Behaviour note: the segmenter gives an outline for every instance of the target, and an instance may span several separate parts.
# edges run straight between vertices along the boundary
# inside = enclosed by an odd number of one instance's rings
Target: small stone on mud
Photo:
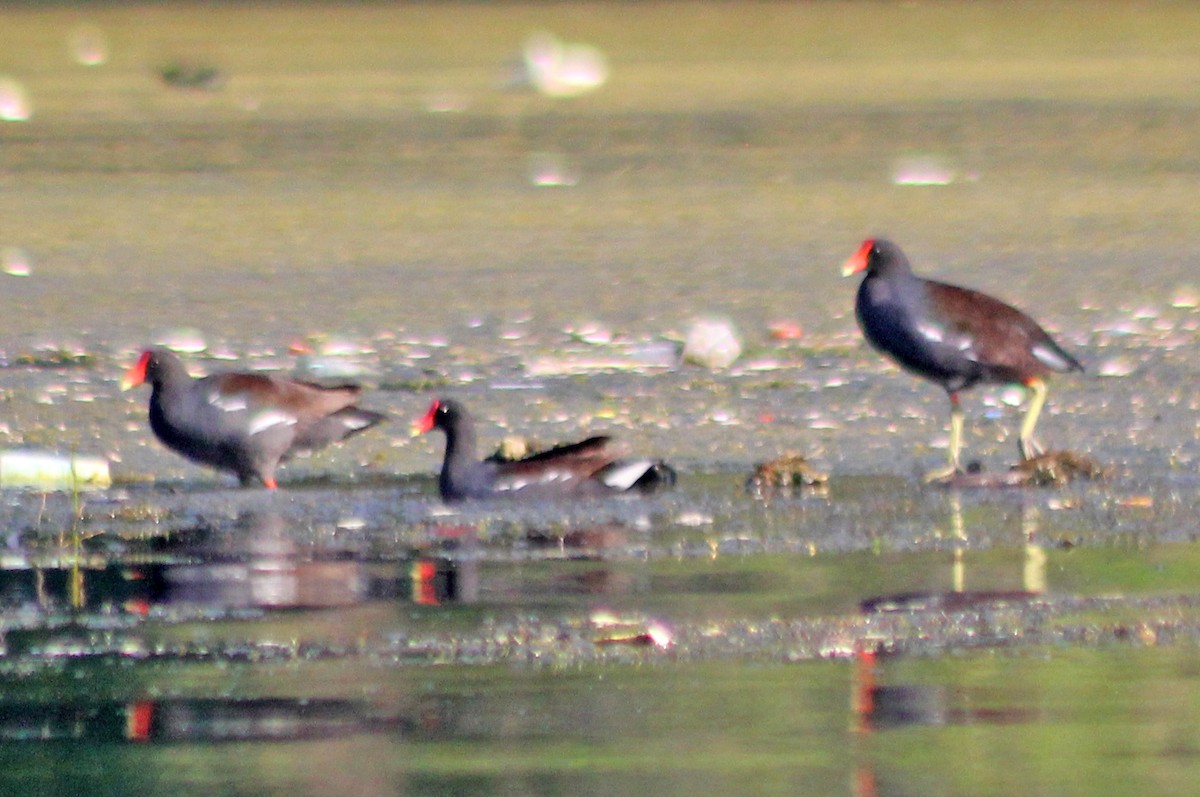
[[[565,333],[574,340],[594,345],[603,345],[612,343],[615,337],[612,330],[596,322],[584,322],[577,325],[565,328]]]
[[[893,184],[899,186],[944,186],[953,183],[957,176],[955,168],[948,158],[936,153],[918,153],[905,155],[896,159],[893,165],[892,176]]]
[[[1131,358],[1120,356],[1109,359],[1101,364],[1097,370],[1098,375],[1105,377],[1123,377],[1128,376],[1133,373],[1136,368],[1136,364]]]
[[[203,333],[193,328],[178,328],[164,331],[155,336],[154,343],[176,352],[186,354],[195,354],[203,352],[208,348]]]
[[[572,353],[561,356],[549,356],[535,357],[522,364],[525,374],[532,377],[564,376],[608,372],[645,372],[672,369],[678,364],[678,355],[674,344],[652,344],[637,345],[614,345],[604,348],[601,353],[592,354]]]
[[[1009,387],[1001,392],[1000,399],[1004,404],[1011,407],[1015,407],[1021,405],[1025,399],[1026,393],[1023,388],[1013,387]]]
[[[520,68],[511,85],[531,88],[543,96],[558,98],[570,98],[591,92],[604,85],[610,75],[607,59],[601,50],[590,44],[563,41],[547,31],[537,31],[529,35],[522,49]]]
[[[579,174],[564,154],[556,152],[536,152],[529,155],[527,167],[529,184],[536,187],[571,187],[577,185],[580,179]]]
[[[1170,301],[1172,307],[1184,309],[1191,309],[1200,307],[1200,288],[1190,284],[1184,284],[1177,287],[1172,294]]]
[[[780,321],[769,325],[768,330],[772,339],[779,341],[793,341],[800,340],[803,336],[803,328],[800,323],[792,321]]]
[[[701,319],[693,322],[689,328],[685,337],[683,356],[686,361],[715,370],[727,368],[735,362],[741,354],[742,346],[736,331],[731,322],[721,319]]]
[[[0,252],[0,270],[9,275],[26,277],[30,275],[32,270],[30,257],[23,250],[17,247],[8,247]]]
[[[23,84],[16,80],[5,75],[0,75],[0,121],[21,122],[28,121],[33,113],[29,96]]]

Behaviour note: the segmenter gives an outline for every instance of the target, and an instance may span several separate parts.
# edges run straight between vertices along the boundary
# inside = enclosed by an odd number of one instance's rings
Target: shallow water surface
[[[557,671],[480,667],[424,668],[308,663],[302,680],[295,665],[229,664],[221,678],[237,684],[230,692],[265,688],[282,696],[270,700],[173,697],[106,700],[87,697],[67,704],[2,701],[0,729],[19,727],[24,738],[0,746],[7,784],[26,793],[128,793],[323,793],[346,787],[363,794],[422,793],[602,793],[649,787],[668,794],[733,792],[867,795],[1056,793],[1060,794],[1133,793],[1151,783],[1165,790],[1186,792],[1196,745],[1192,702],[1176,695],[1195,692],[1196,669],[1177,649],[995,654],[864,664],[655,663],[640,667],[588,667]],[[59,675],[30,677],[61,695],[81,679],[128,682],[128,674],[105,673],[116,665],[69,663]],[[199,663],[176,674],[172,682],[204,680]],[[316,699],[291,695],[312,693],[314,683],[344,697]]]
[[[94,493],[0,491],[0,791],[33,794],[757,793],[990,795],[1187,793],[1195,781],[1200,483],[1196,178],[1200,140],[1199,11],[1186,4],[662,3],[645,3],[14,7],[0,29],[0,106],[12,117],[24,90],[29,118],[0,124],[0,447],[48,449],[109,459],[115,486]],[[918,475],[945,460],[947,400],[866,349],[851,317],[855,284],[836,275],[864,235],[893,236],[924,272],[996,293],[1036,315],[1089,370],[1054,381],[1038,432],[1045,443],[1088,454],[1107,470],[1104,480],[1004,490],[922,488]],[[164,451],[146,428],[146,391],[121,393],[116,382],[144,344],[165,340],[183,349],[194,373],[241,367],[365,383],[364,405],[391,415],[391,423],[282,470],[278,494],[243,490]],[[680,470],[677,489],[654,497],[537,505],[445,505],[435,496],[441,437],[409,438],[408,426],[438,394],[458,397],[478,416],[483,455],[513,433],[545,444],[611,433],[633,454],[662,456]],[[611,70],[604,86],[571,100],[540,95],[516,79],[525,37],[539,29],[601,49]],[[1013,464],[1021,392],[983,387],[967,394],[966,457],[989,474]],[[724,370],[679,362],[680,342],[697,317],[727,320],[741,337],[742,357]],[[827,486],[757,494],[746,487],[755,464],[797,454],[830,477]],[[90,67],[79,49],[100,34],[108,56]]]

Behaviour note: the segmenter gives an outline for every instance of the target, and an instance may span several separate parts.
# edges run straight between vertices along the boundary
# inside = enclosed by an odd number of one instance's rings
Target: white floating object
[[[314,378],[325,379],[359,379],[370,374],[371,370],[368,366],[355,358],[338,355],[304,355],[298,358],[296,365],[296,371]]]
[[[179,328],[164,331],[155,337],[155,344],[162,346],[176,352],[187,354],[196,354],[206,350],[207,344],[202,333],[198,330],[193,328]]]
[[[353,338],[335,336],[324,340],[319,343],[317,350],[321,355],[330,357],[363,355],[373,353],[371,346]]]
[[[1136,364],[1130,357],[1119,356],[1110,359],[1101,364],[1097,370],[1098,375],[1105,377],[1122,377],[1129,376],[1136,368]]]
[[[1026,395],[1026,390],[1020,387],[1010,386],[1002,390],[1000,397],[1001,402],[1008,406],[1013,407],[1019,406],[1025,401]]]
[[[535,187],[568,187],[577,185],[579,181],[579,175],[562,154],[551,152],[538,152],[530,155],[528,163],[528,180]]]
[[[0,487],[11,488],[28,488],[40,490],[82,490],[106,488],[112,484],[108,461],[100,457],[63,454],[36,450],[0,450]]]
[[[31,272],[30,259],[25,251],[17,247],[8,247],[0,251],[0,268],[5,273],[14,276],[29,276]]]
[[[558,98],[575,97],[597,89],[607,81],[609,72],[607,62],[602,52],[596,48],[586,44],[562,42],[552,34],[542,31],[529,35],[523,49],[523,61],[526,79],[535,90],[546,96]]]
[[[709,525],[713,524],[713,516],[699,511],[691,510],[693,511],[682,511],[675,519],[676,523],[683,526],[693,527],[697,527]]]
[[[523,363],[523,368],[527,376],[536,378],[551,376],[576,375],[603,372],[638,372],[674,368],[677,359],[674,346],[665,348],[654,348],[648,347],[632,349],[620,348],[611,352],[592,356],[575,354],[557,357],[547,356],[533,358]]]
[[[469,108],[469,102],[466,96],[453,92],[445,91],[427,94],[423,100],[425,110],[430,113],[463,113]]]
[[[596,322],[583,322],[576,326],[568,327],[564,330],[568,336],[581,342],[593,345],[603,345],[612,343],[615,336],[611,329]]]
[[[69,39],[69,48],[72,56],[76,63],[85,66],[99,66],[107,62],[109,55],[109,48],[107,38],[100,29],[92,25],[80,25],[71,32]]]
[[[1178,285],[1171,296],[1170,303],[1172,307],[1189,309],[1200,307],[1200,290],[1194,285],[1188,284]]]
[[[928,154],[904,156],[895,162],[892,174],[892,182],[899,186],[942,186],[952,184],[956,178],[956,171],[948,161],[940,156]]]
[[[0,75],[0,121],[27,121],[32,115],[32,108],[26,91],[21,83],[12,78]]]
[[[723,369],[733,364],[741,354],[742,349],[740,340],[731,322],[721,319],[701,319],[693,322],[686,335],[682,357],[687,361],[713,369]]]

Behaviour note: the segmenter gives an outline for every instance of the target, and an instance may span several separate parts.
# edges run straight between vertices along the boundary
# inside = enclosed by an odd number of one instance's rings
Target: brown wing
[[[529,456],[519,460],[501,464],[501,471],[505,476],[518,477],[528,477],[554,470],[570,474],[579,479],[586,479],[613,462],[617,455],[611,450],[609,445],[611,438],[604,436],[595,436],[579,442],[561,445]]]
[[[301,420],[310,420],[326,416],[351,406],[358,400],[362,388],[355,385],[344,385],[329,387],[266,374],[227,373],[216,376],[217,388],[223,397],[242,397],[247,405],[255,407],[271,407],[292,415]]]
[[[581,441],[557,446],[547,450],[524,457],[518,462],[535,462],[544,460],[604,456],[611,440],[610,436],[594,436]]]
[[[959,348],[965,356],[1006,379],[1017,381],[1043,376],[1052,371],[1082,370],[1080,364],[1057,344],[1036,321],[1018,309],[996,298],[974,290],[937,282],[929,281],[927,294],[931,315],[942,329],[946,344]]]

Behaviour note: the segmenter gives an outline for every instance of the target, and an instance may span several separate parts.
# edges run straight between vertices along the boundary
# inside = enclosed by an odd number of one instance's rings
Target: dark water
[[[486,4],[8,9],[0,33],[0,72],[23,88],[30,118],[0,124],[0,378],[0,444],[107,457],[118,484],[99,492],[0,492],[0,791],[25,794],[767,793],[949,795],[1188,793],[1195,782],[1200,482],[1196,188],[1200,11],[1181,5],[848,4]],[[997,293],[1036,314],[1089,369],[1055,383],[1038,432],[1051,445],[1087,453],[1108,470],[1104,480],[1043,489],[924,489],[916,475],[945,459],[946,400],[866,350],[850,316],[854,286],[836,273],[865,234],[894,236],[922,270]],[[116,382],[138,347],[162,337],[207,347],[188,359],[196,371],[242,366],[364,381],[367,405],[394,415],[392,424],[284,469],[279,494],[241,490],[164,452],[145,427],[145,393],[120,394]],[[406,424],[442,393],[475,409],[488,448],[512,432],[550,443],[604,431],[679,468],[678,489],[653,498],[525,507],[445,507],[434,495],[440,440],[409,440]],[[513,84],[522,44],[538,28],[602,49],[610,80],[585,96],[556,99]],[[984,388],[968,396],[967,456],[993,474],[1013,462],[1020,394]],[[726,318],[741,335],[743,356],[728,370],[678,363],[678,343],[696,317]],[[792,452],[830,475],[826,488],[754,495],[744,486],[754,464]],[[19,110],[20,92],[0,81],[0,108]],[[800,328],[792,340],[771,333],[780,321]],[[85,66],[99,36],[107,58]]]

